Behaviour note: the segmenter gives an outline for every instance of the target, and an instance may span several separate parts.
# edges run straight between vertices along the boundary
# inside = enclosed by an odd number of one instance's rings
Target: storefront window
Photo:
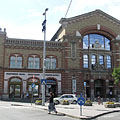
[[[10,81],[9,95],[11,99],[12,98],[15,97],[13,98],[17,97],[21,97],[21,80],[18,78],[12,78]]]
[[[28,89],[29,97],[31,97],[32,96],[32,92],[33,90],[33,97],[38,97],[39,95],[39,90],[40,84],[39,80],[34,78],[34,82],[33,81],[33,78],[31,78],[30,80],[29,78],[28,85]],[[35,87],[33,89],[32,87],[33,82],[34,83],[35,85]]]

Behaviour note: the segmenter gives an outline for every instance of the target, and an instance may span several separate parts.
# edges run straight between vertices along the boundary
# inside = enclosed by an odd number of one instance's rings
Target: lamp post
[[[45,17],[45,19],[42,24],[43,27],[42,32],[44,32],[44,40],[43,53],[43,80],[45,80],[45,64],[46,50],[46,13],[48,10],[48,8],[46,8],[44,13],[43,14]],[[44,107],[45,103],[45,82],[43,82],[42,85],[42,104]]]

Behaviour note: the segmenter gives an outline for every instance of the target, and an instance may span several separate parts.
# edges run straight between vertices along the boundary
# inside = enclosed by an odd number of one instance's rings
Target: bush
[[[106,104],[114,104],[114,102],[106,102]]]
[[[69,101],[68,100],[64,100],[60,102],[62,103],[60,104],[65,105],[69,105]]]
[[[36,100],[35,103],[37,105],[41,105],[42,104],[42,100]]]
[[[111,102],[109,101],[105,103],[107,104],[103,105],[107,108],[115,108],[117,106],[113,103],[115,102]]]
[[[87,102],[86,100],[84,106],[92,106],[92,104],[91,100],[87,100]]]

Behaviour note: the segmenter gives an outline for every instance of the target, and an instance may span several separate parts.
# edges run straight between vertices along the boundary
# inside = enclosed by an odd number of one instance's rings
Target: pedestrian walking
[[[98,105],[102,104],[101,103],[101,98],[102,97],[98,96]]]
[[[54,102],[53,100],[54,96],[52,92],[50,92],[49,102],[48,109],[49,112],[47,113],[50,114],[53,110],[57,115],[57,113]]]

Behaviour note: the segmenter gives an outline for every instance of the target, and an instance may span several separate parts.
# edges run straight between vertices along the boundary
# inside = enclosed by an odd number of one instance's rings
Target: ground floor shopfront
[[[90,80],[86,81],[86,86],[84,88],[84,93],[86,93],[86,97],[91,99],[93,100],[97,100],[98,96],[100,96],[104,101],[112,99],[115,100],[119,100],[120,98],[120,90],[119,90],[117,85],[114,84],[114,81],[101,79],[95,79],[97,80],[92,79],[89,81]]]
[[[42,73],[35,73],[19,72],[5,72],[4,75],[4,93],[3,97],[6,98],[13,98],[11,97],[18,98],[22,98],[24,95],[24,98],[29,97],[31,97],[32,93],[32,89],[33,91],[33,97],[38,98],[40,98],[42,93],[41,85]],[[50,91],[51,91],[56,95],[61,94],[61,74],[59,73],[47,73],[45,74],[46,80],[46,86],[45,84],[46,90],[46,96],[49,96]],[[36,84],[35,85],[33,89],[32,88],[32,83]]]

